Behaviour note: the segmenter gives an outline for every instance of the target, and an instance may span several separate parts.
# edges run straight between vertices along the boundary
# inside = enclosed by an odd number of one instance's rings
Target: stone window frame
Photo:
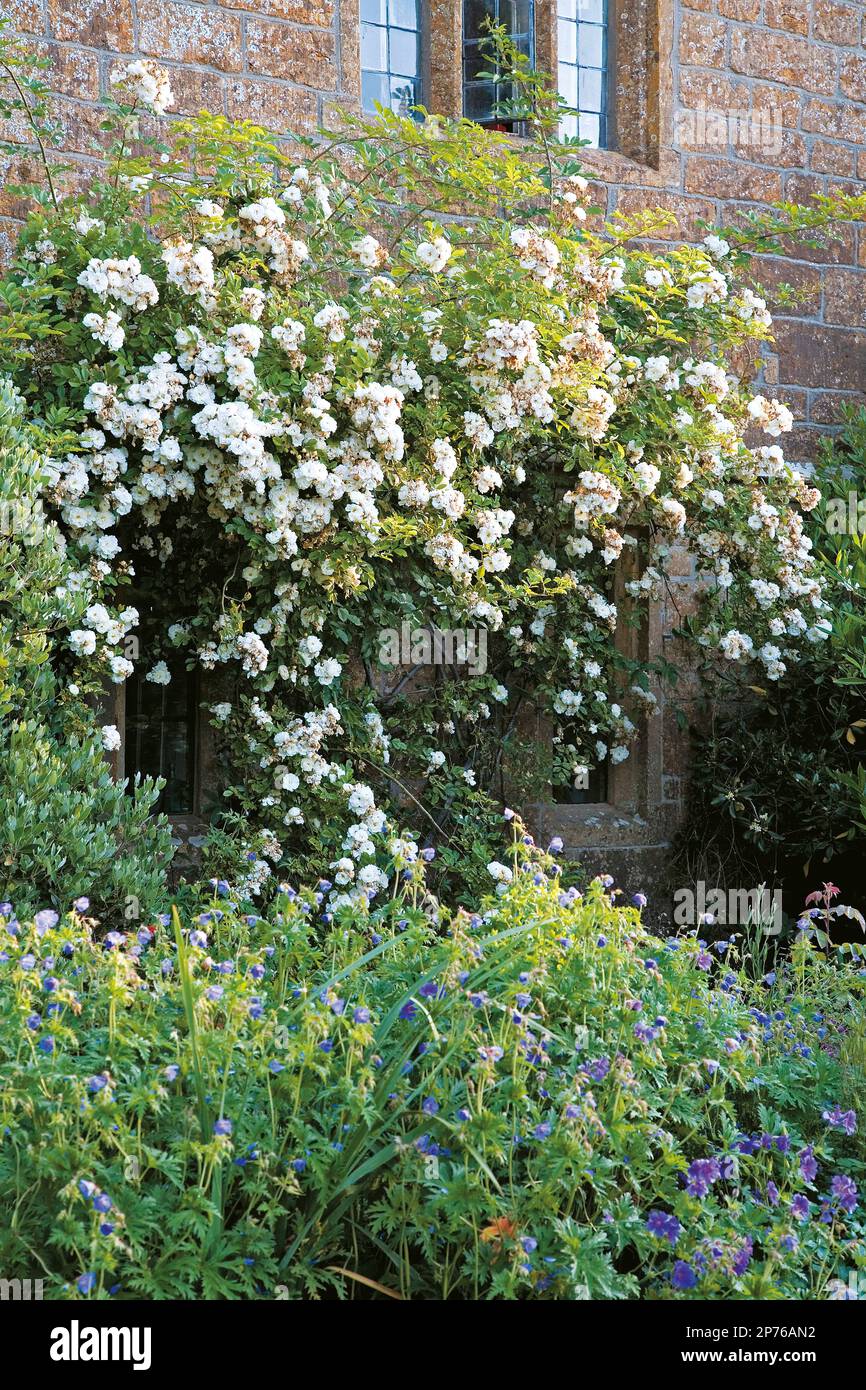
[[[608,117],[616,148],[582,149],[580,157],[588,171],[608,183],[627,183],[637,176],[644,186],[668,188],[678,183],[679,157],[673,146],[673,64],[675,29],[674,0],[609,0],[610,87]],[[425,105],[434,113],[455,117],[462,116],[463,86],[462,53],[463,0],[429,0],[422,4],[422,85]],[[360,110],[360,5],[358,0],[344,0],[340,7],[339,40],[342,98]],[[557,0],[535,0],[535,46],[538,69],[553,75],[557,74]]]
[[[627,841],[631,844],[651,842],[656,836],[655,813],[663,799],[663,728],[660,710],[634,706],[636,701],[623,699],[637,728],[629,758],[618,764],[608,762],[606,800],[573,804],[554,802],[551,788],[549,798],[525,806],[528,819],[548,837],[558,834],[573,849],[600,842],[613,845]],[[616,648],[623,656],[646,663],[660,656],[663,649],[663,617],[661,603],[649,602],[645,620],[633,625],[628,619],[636,607],[625,586],[640,576],[642,565],[640,545],[625,546],[614,573],[613,597],[619,616],[614,641]],[[547,720],[538,720],[536,737],[549,739],[552,731]]]

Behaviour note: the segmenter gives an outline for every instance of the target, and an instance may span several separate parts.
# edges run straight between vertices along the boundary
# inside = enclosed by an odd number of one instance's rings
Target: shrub
[[[823,495],[806,528],[832,612],[832,630],[826,643],[812,649],[801,664],[774,683],[740,684],[732,702],[712,713],[708,731],[696,738],[691,811],[679,853],[693,878],[720,877],[723,882],[772,880],[787,885],[792,912],[800,905],[804,883],[827,864],[847,895],[863,903],[862,857],[866,828],[866,607],[866,535],[851,526],[849,493],[861,498],[866,482],[866,412],[848,413],[838,437],[825,443],[816,473]]]
[[[418,908],[418,882],[374,912],[345,907],[323,930],[324,890],[282,893],[268,918],[240,913],[221,882],[208,909],[187,925],[166,916],[133,935],[99,934],[83,903],[62,919],[43,913],[27,924],[7,919],[0,962],[0,1200],[17,1214],[0,1235],[2,1266],[9,1275],[45,1274],[48,1297],[263,1298],[395,1294],[408,1298],[800,1298],[825,1296],[865,1256],[858,1190],[864,1163],[850,1088],[851,1062],[863,1048],[863,952],[830,960],[803,936],[787,968],[755,984],[736,963],[737,944],[653,939],[607,879],[595,879],[584,895],[561,889],[552,862],[516,834],[513,858],[495,868],[501,891],[476,916],[461,911],[432,925]]]
[[[165,822],[148,819],[158,790],[150,781],[136,788],[130,797],[112,780],[95,714],[83,698],[95,681],[82,674],[83,690],[58,664],[54,644],[80,602],[75,569],[66,553],[62,534],[41,508],[40,487],[44,481],[45,462],[23,420],[23,401],[0,379],[0,735],[0,896],[13,896],[22,914],[48,902],[65,911],[76,896],[89,889],[99,913],[110,919],[154,910],[165,891],[165,868],[172,852]]]

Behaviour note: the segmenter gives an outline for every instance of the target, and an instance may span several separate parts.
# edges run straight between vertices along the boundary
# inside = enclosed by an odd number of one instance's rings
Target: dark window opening
[[[189,814],[195,811],[195,736],[197,717],[197,694],[195,673],[187,671],[182,660],[173,662],[166,660],[172,679],[167,686],[146,680],[143,668],[139,666],[126,683],[125,716],[124,773],[131,782],[135,774],[162,778],[166,781],[155,809],[168,814]]]
[[[513,100],[516,94],[512,85],[501,81],[481,78],[482,73],[496,73],[495,62],[488,42],[487,21],[504,26],[518,49],[534,64],[535,56],[534,23],[534,0],[464,0],[463,13],[463,113],[466,118],[493,129],[520,133],[522,123],[501,118],[494,113],[497,103]]]
[[[606,760],[604,763],[590,771],[588,776],[563,785],[553,787],[553,800],[555,804],[576,805],[607,803],[608,799],[608,764]]]

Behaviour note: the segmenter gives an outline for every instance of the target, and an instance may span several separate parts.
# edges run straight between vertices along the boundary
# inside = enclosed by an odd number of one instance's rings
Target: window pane
[[[473,83],[465,85],[464,92],[464,114],[468,119],[479,122],[490,120],[496,96],[496,83]]]
[[[389,106],[389,85],[387,77],[382,73],[362,72],[362,103],[365,110],[373,110],[377,102],[385,107]]]
[[[463,35],[465,40],[480,39],[484,34],[485,30],[484,25],[487,18],[497,23],[497,5],[496,0],[464,0]]]
[[[578,100],[577,96],[578,84],[578,68],[568,65],[561,65],[559,71],[559,90],[562,97],[569,106],[576,107]]]
[[[390,0],[389,7],[388,22],[393,26],[411,30],[418,30],[418,7],[417,0]]]
[[[362,21],[370,21],[385,24],[387,20],[387,0],[361,0],[360,15]]]
[[[416,82],[397,77],[391,79],[390,88],[390,104],[393,110],[404,116],[410,116],[412,107],[419,101]]]
[[[390,32],[390,72],[414,79],[418,71],[418,35],[408,31],[393,28]]]
[[[480,73],[490,73],[496,70],[491,56],[482,45],[464,45],[464,81],[468,83],[476,80]]]
[[[387,70],[387,29],[376,25],[363,24],[361,31],[361,61],[363,70],[370,71],[383,72]]]
[[[579,56],[578,60],[581,66],[603,67],[604,58],[603,46],[604,34],[603,26],[580,23],[578,27],[578,46]]]
[[[592,147],[601,147],[601,121],[598,115],[581,113],[579,120],[579,133],[581,139],[588,140]]]
[[[573,64],[577,62],[577,27],[576,23],[560,20],[558,27],[558,46],[559,62]]]
[[[578,104],[581,110],[597,112],[602,111],[602,73],[600,69],[583,68],[579,69],[579,93]]]

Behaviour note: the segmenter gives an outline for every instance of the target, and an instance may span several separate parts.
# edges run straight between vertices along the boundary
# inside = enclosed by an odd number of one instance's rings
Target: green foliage
[[[862,895],[862,857],[866,836],[866,509],[859,505],[866,494],[866,412],[847,412],[839,434],[825,443],[815,478],[824,495],[806,527],[831,607],[832,629],[828,642],[814,647],[803,662],[777,682],[741,688],[711,715],[709,732],[697,739],[692,810],[680,854],[698,878],[716,872],[723,882],[744,882],[743,874],[785,881],[795,894],[826,864],[839,876],[846,864],[851,878],[843,882],[847,895]]]
[[[853,1064],[863,1046],[863,951],[828,959],[803,939],[773,985],[751,983],[727,944],[715,962],[695,939],[657,941],[600,878],[581,894],[563,893],[549,858],[524,845],[517,826],[510,885],[474,915],[461,912],[429,922],[407,892],[376,911],[344,910],[323,937],[320,894],[281,895],[266,918],[241,914],[221,883],[209,908],[192,922],[166,916],[134,935],[100,935],[83,912],[9,925],[0,960],[0,1198],[14,1217],[0,1233],[0,1259],[7,1277],[43,1275],[48,1297],[213,1298],[403,1297],[434,1298],[825,1298],[866,1253],[855,1183],[863,1177],[863,1147],[846,1111],[863,1097]]]
[[[46,464],[23,420],[23,401],[0,379],[0,897],[14,897],[22,912],[50,901],[65,910],[74,897],[87,893],[108,920],[151,910],[163,894],[170,845],[165,823],[148,819],[158,790],[149,782],[127,797],[123,785],[113,782],[92,708],[83,698],[85,691],[63,674],[56,650],[56,634],[64,630],[71,570],[61,534],[43,510],[40,494]],[[81,678],[85,688],[98,689],[96,682]]]

